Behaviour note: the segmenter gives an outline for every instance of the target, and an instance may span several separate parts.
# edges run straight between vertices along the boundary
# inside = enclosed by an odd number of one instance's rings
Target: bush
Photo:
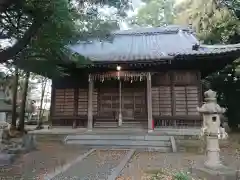
[[[173,178],[173,180],[191,180],[191,179],[186,173],[180,172],[176,174],[175,174]]]
[[[183,172],[171,172],[167,170],[163,170],[163,169],[161,170],[156,173],[154,173],[154,174],[151,178],[151,180],[194,180],[194,179],[190,177],[187,173]]]

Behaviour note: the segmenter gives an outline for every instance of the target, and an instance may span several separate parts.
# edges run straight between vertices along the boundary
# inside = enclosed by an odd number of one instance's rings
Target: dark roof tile
[[[173,26],[169,26],[154,28],[143,28],[120,31],[112,32],[113,38],[112,42],[106,41],[101,42],[97,40],[94,40],[90,43],[79,43],[69,47],[73,52],[78,53],[93,61],[99,62],[102,61],[123,61],[148,60],[161,59],[168,56],[185,55],[203,55],[223,53],[239,50],[240,47],[233,47],[235,46],[228,47],[224,47],[219,48],[219,46],[209,48],[209,47],[200,46],[198,50],[193,50],[193,46],[200,43],[189,28],[177,26],[171,25]]]

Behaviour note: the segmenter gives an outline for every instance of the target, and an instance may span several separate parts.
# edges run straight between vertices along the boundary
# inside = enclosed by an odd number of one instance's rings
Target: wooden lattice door
[[[123,89],[122,94],[122,112],[123,120],[127,120],[130,119],[128,120],[134,119],[134,93],[132,89]]]
[[[145,89],[141,88],[142,89],[136,90],[134,92],[134,116],[135,118],[142,117],[146,116],[147,111],[146,110],[147,105],[145,104],[147,104],[146,101],[146,96]]]
[[[118,113],[119,103],[118,89],[114,89],[102,88],[104,89],[100,89],[99,96],[99,115],[102,116],[116,117]]]

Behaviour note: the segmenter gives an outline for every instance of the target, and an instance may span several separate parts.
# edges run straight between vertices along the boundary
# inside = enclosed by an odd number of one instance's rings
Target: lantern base
[[[229,180],[236,180],[237,175],[237,171],[233,169],[227,167],[223,165],[219,166],[219,167],[214,169],[206,167],[203,163],[202,165],[197,165],[191,169],[192,173],[195,177],[201,178],[205,178],[211,180],[220,180],[224,179]]]

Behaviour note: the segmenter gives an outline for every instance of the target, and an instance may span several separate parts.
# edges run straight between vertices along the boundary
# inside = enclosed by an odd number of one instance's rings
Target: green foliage
[[[190,180],[190,178],[186,173],[182,172],[179,172],[175,174],[173,178],[173,180]]]
[[[176,16],[175,23],[179,24],[190,25],[190,23],[195,31],[196,31],[199,38],[201,40],[208,44],[225,43],[234,43],[238,41],[237,35],[240,33],[240,22],[237,18],[227,7],[223,6],[219,7],[214,0],[204,0],[200,1],[194,0],[187,0],[177,6],[175,10],[177,15]]]
[[[173,0],[149,0],[145,1],[146,5],[139,9],[137,15],[132,18],[131,17],[132,24],[136,24],[142,26],[153,26],[155,27],[164,25],[168,24],[172,24],[174,19],[174,15],[173,6],[175,1]]]
[[[192,178],[186,173],[181,171],[179,172],[180,171],[175,172],[171,172],[172,170],[163,169],[159,171],[154,173],[151,177],[151,180],[169,180],[167,179],[176,180],[192,180]]]
[[[19,6],[13,6],[0,14],[3,17],[0,21],[0,25],[4,29],[0,29],[0,37],[7,37],[15,39],[19,42],[24,36],[29,35],[31,36],[30,40],[26,39],[24,44],[28,45],[19,53],[14,58],[18,66],[28,71],[33,71],[41,74],[50,76],[57,75],[62,68],[60,64],[66,64],[66,61],[78,64],[87,63],[86,59],[81,56],[74,54],[66,48],[67,46],[80,40],[87,40],[90,38],[105,38],[110,31],[119,28],[117,21],[107,21],[106,17],[102,18],[99,14],[98,8],[104,5],[108,5],[108,7],[112,5],[122,11],[128,8],[129,2],[127,1],[114,0],[106,1],[90,1],[82,3],[84,1],[66,0],[48,0],[44,1],[32,0],[28,0]],[[28,32],[32,28],[38,29],[33,35]]]

